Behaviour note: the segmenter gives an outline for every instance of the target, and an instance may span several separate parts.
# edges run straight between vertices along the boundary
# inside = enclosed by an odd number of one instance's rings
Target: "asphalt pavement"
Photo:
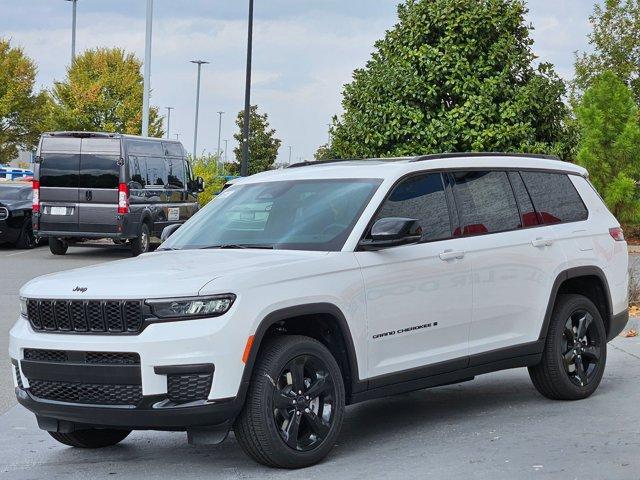
[[[348,407],[344,425],[337,447],[323,463],[302,471],[279,471],[258,466],[244,455],[232,435],[220,446],[188,446],[185,433],[157,432],[134,432],[119,445],[95,451],[74,449],[59,444],[37,428],[34,416],[15,403],[8,358],[0,370],[0,478],[14,479],[163,478],[197,479],[216,478],[375,479],[379,478],[490,479],[640,479],[640,414],[637,400],[640,396],[640,338],[619,338],[610,344],[607,369],[601,386],[591,398],[578,402],[554,402],[541,397],[532,386],[525,369],[500,372],[479,377],[472,382],[395,396]],[[32,251],[0,249],[0,348],[6,353],[9,330],[19,312],[17,293],[21,284],[38,275],[128,257],[128,250],[109,248],[99,249],[71,248],[66,257],[53,257],[46,246]]]

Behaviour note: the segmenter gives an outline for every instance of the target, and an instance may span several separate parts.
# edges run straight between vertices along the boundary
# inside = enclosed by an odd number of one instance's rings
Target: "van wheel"
[[[334,357],[324,345],[314,339],[303,336],[281,336],[270,341],[262,347],[254,368],[244,407],[234,425],[234,432],[239,443],[245,452],[256,461],[267,466],[286,468],[301,468],[310,466],[322,460],[333,448],[341,428],[344,414],[345,392],[341,371]]]
[[[150,247],[150,231],[149,227],[147,223],[143,223],[140,232],[140,236],[130,241],[131,252],[134,257],[144,253],[148,252]]]
[[[559,295],[551,319],[541,363],[529,369],[529,374],[536,389],[545,397],[556,400],[577,400],[586,398],[593,394],[599,385],[605,369],[607,350],[607,336],[602,318],[598,310],[590,300],[582,295]]]
[[[90,449],[107,447],[115,445],[125,439],[131,432],[130,430],[100,429],[89,429],[85,430],[80,430],[70,433],[48,432],[54,439],[63,444],[73,447]]]
[[[52,254],[57,255],[65,255],[68,249],[68,244],[65,240],[51,237],[49,240],[49,247]]]
[[[25,219],[23,223],[21,231],[16,243],[17,248],[24,249],[31,249],[37,246],[38,242],[33,232],[32,221],[30,217]]]

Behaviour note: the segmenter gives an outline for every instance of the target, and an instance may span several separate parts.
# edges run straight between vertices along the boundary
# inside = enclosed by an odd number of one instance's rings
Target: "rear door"
[[[41,209],[40,232],[73,232],[78,230],[78,187],[82,139],[74,137],[54,137],[44,136],[40,146],[39,161],[36,165],[35,179],[40,181],[40,197]]]
[[[103,233],[117,233],[117,220],[118,186],[123,177],[121,173],[121,143],[119,138],[82,138],[79,176],[78,203],[78,216],[79,228],[80,232]]]

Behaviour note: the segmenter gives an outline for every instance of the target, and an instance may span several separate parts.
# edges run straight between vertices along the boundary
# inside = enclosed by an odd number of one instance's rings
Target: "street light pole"
[[[288,162],[290,166],[291,165],[292,153],[292,146],[288,146],[289,152],[289,158]]]
[[[177,141],[178,139],[178,142],[181,134],[180,133],[176,133],[175,136]]]
[[[197,144],[198,126],[199,106],[200,94],[201,72],[201,68],[203,64],[207,64],[211,63],[206,61],[200,60],[192,60],[191,63],[197,64],[197,82],[196,97],[195,118],[194,137],[193,152],[193,156],[192,160],[195,161],[197,157]]]
[[[243,127],[242,150],[243,152],[241,166],[241,176],[248,176],[249,150],[250,118],[250,104],[251,82],[252,49],[253,31],[253,22],[254,0],[249,0],[248,34],[247,49],[246,75],[245,96],[244,123]]]
[[[171,110],[175,109],[173,108],[175,107],[166,107],[168,113],[167,118],[167,129],[166,138],[169,139],[170,137],[170,128],[171,114]]]
[[[218,112],[217,112],[219,116],[219,122],[218,141],[217,153],[218,155],[218,160],[220,160],[221,152],[221,131],[222,115],[226,112],[220,111]]]
[[[228,141],[226,138],[224,141],[225,145],[224,150],[224,160],[222,163],[222,176],[225,176],[225,164],[227,161],[227,155]]]
[[[142,121],[142,136],[144,137],[148,136],[149,128],[149,113],[150,91],[151,58],[152,27],[153,5],[153,0],[147,0],[146,19],[145,53],[144,68],[143,102]]]
[[[76,45],[76,34],[77,4],[77,0],[66,0],[72,2],[72,33],[71,56],[71,64],[73,65],[75,59]]]

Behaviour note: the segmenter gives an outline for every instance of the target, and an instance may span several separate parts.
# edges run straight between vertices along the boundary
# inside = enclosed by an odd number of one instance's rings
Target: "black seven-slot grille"
[[[81,333],[85,332],[111,334],[109,333],[132,334],[139,333],[143,324],[143,302],[138,300],[53,300],[27,299],[27,313],[29,322],[34,329],[39,331],[56,332]]]
[[[72,363],[82,363],[104,365],[140,365],[140,358],[139,354],[131,352],[95,352],[73,351],[58,350],[36,349],[24,349],[24,359],[29,360],[45,362],[63,363],[67,362]]]
[[[31,392],[35,397],[43,399],[71,403],[105,405],[137,405],[142,399],[142,385],[111,384],[75,383],[67,382],[36,380],[30,380],[29,383]]]

